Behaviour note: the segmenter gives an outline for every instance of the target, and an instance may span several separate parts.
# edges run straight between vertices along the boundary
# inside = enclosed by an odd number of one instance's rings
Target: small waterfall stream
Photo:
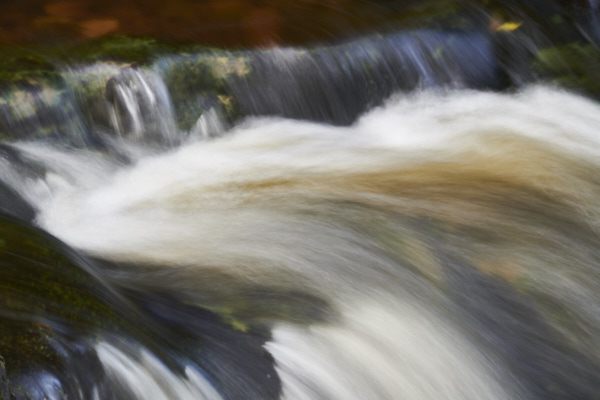
[[[355,121],[360,114],[379,104],[395,92],[437,87],[474,88],[500,88],[509,66],[503,66],[497,58],[494,37],[480,33],[449,33],[429,31],[415,31],[365,39],[336,46],[313,49],[276,49],[267,51],[213,52],[161,58],[152,66],[143,68],[129,67],[122,68],[109,64],[64,70],[64,87],[41,89],[38,93],[19,90],[4,95],[3,111],[6,117],[4,134],[17,138],[55,137],[79,146],[108,145],[117,139],[140,144],[154,143],[160,147],[171,147],[180,143],[182,137],[190,136],[198,138],[218,136],[229,123],[248,115],[272,115],[347,125]]]

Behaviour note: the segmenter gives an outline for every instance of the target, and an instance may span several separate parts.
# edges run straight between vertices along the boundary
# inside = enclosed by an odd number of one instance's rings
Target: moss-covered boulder
[[[127,389],[108,374],[97,351],[99,343],[108,343],[135,357],[136,348],[150,352],[176,375],[185,375],[184,371],[189,367],[207,376],[224,398],[233,399],[253,398],[278,399],[281,389],[272,357],[262,347],[270,336],[268,325],[257,319],[249,321],[243,330],[226,318],[198,304],[186,304],[170,293],[145,290],[139,284],[133,287],[118,279],[105,279],[106,270],[99,269],[96,264],[58,240],[38,229],[6,215],[0,216],[0,399],[17,399],[67,398],[71,399],[112,398],[126,398]]]
[[[570,89],[579,91],[600,99],[600,51],[593,45],[580,42],[574,42],[563,45],[543,48],[537,52],[534,62],[534,68],[541,77],[557,85]]]
[[[125,308],[117,293],[109,288],[81,257],[57,240],[42,232],[10,217],[0,216],[0,338],[0,353],[3,363],[4,379],[0,393],[10,392],[11,398],[55,398],[58,394],[71,398],[92,398],[92,383],[104,380],[99,361],[92,350],[93,337],[100,332],[110,331],[116,333],[132,329],[122,313]]]
[[[230,93],[228,83],[235,79],[240,79],[250,74],[251,70],[249,55],[242,52],[212,51],[193,54],[185,54],[165,58],[156,63],[155,69],[162,75],[171,95],[177,118],[177,124],[183,131],[189,131],[203,113],[215,109],[230,121],[240,116],[235,98]]]

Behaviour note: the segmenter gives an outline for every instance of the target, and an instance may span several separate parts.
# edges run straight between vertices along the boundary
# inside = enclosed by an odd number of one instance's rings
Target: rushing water
[[[547,85],[531,83],[534,78],[497,48],[517,41],[522,55],[531,49],[527,39],[429,30],[381,36],[318,49],[279,49],[257,52],[219,52],[163,58],[150,68],[119,68],[111,63],[64,70],[64,88],[7,93],[0,109],[13,139],[0,146],[0,398],[69,399],[591,399],[600,397],[600,106],[596,101]],[[511,91],[492,91],[511,85]]]

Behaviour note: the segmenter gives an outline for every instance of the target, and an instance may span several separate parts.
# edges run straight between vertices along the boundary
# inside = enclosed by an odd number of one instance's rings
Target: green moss
[[[113,35],[77,44],[46,46],[30,46],[24,47],[8,46],[0,47],[0,87],[15,85],[40,86],[47,85],[56,86],[62,82],[61,68],[65,65],[84,65],[99,62],[114,62],[118,64],[125,64],[148,65],[163,55],[189,52],[208,51],[208,47],[195,44],[185,43],[147,38],[142,38],[119,35]]]
[[[0,51],[0,88],[15,84],[33,86],[38,86],[44,83],[49,83],[53,85],[60,83],[61,77],[59,72],[56,66],[46,54],[40,52],[36,49],[12,48],[2,48]]]
[[[9,375],[28,371],[31,366],[51,368],[59,368],[61,364],[60,356],[53,349],[51,345],[51,338],[52,332],[50,328],[32,323],[10,323],[4,322],[0,328],[0,350],[7,360],[6,367]]]
[[[560,86],[570,89],[579,90],[600,99],[600,53],[593,45],[574,42],[565,45],[545,48],[537,52],[534,64],[534,68],[537,73],[543,77]]]
[[[216,52],[212,51],[191,55],[184,55],[164,60],[156,66],[164,71],[164,79],[170,93],[175,108],[179,129],[188,130],[192,127],[203,112],[217,105],[224,111],[226,117],[231,120],[237,118],[237,111],[234,101],[228,91],[228,82],[233,79],[245,77],[251,72],[249,60],[243,53],[227,52]]]
[[[77,329],[90,330],[111,327],[126,326],[124,319],[115,312],[116,307],[111,304],[111,290],[98,284],[97,278],[80,264],[84,260],[78,260],[64,245],[44,234],[19,222],[0,218],[0,238],[3,242],[0,252],[0,278],[2,285],[0,292],[0,319],[5,314],[20,314],[27,315],[31,322],[38,322],[47,319],[63,323]]]

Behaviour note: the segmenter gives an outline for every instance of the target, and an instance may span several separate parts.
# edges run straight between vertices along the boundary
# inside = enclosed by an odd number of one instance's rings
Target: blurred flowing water
[[[425,29],[370,35],[343,43],[317,47],[211,51],[164,56],[146,68],[105,63],[62,68],[62,85],[32,89],[17,87],[5,92],[0,103],[0,127],[5,139],[0,149],[0,399],[600,399],[600,106],[596,100],[551,85],[525,63],[552,38],[508,20],[501,29],[466,31]],[[597,4],[591,0],[577,30],[587,45],[596,46]]]

